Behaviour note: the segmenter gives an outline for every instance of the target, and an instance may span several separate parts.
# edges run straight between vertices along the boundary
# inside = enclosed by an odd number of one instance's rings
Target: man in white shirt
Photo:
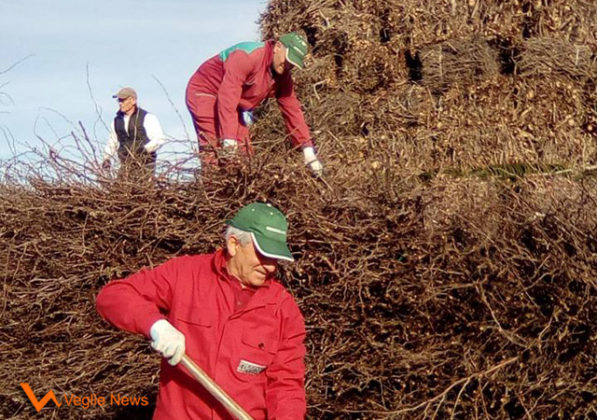
[[[104,151],[104,159],[102,165],[103,169],[109,169],[111,165],[111,159],[117,154],[121,164],[121,176],[123,169],[127,172],[140,170],[144,173],[150,171],[152,175],[156,166],[157,149],[162,146],[165,141],[165,137],[157,117],[137,106],[137,93],[131,87],[126,87],[119,90],[113,97],[118,99],[119,109],[112,123],[109,139]]]

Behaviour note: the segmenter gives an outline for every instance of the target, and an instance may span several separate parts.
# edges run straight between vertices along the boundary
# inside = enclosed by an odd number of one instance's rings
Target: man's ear
[[[227,239],[226,244],[226,246],[228,254],[232,257],[236,255],[237,249],[240,244],[237,238],[233,235],[232,235]]]

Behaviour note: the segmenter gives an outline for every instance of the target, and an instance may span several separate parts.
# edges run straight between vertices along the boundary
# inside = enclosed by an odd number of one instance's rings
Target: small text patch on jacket
[[[253,375],[256,375],[264,371],[266,367],[261,365],[244,360],[241,360],[237,368],[237,372],[242,373]]]

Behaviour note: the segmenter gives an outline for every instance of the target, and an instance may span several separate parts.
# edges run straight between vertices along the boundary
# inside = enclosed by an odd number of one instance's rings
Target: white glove
[[[305,165],[307,165],[314,175],[319,177],[323,175],[323,165],[318,159],[316,155],[313,147],[310,146],[303,148],[304,159]]]
[[[163,357],[168,358],[168,363],[173,366],[179,363],[185,352],[185,336],[179,331],[169,322],[164,319],[162,319],[155,322],[150,329],[150,335],[152,339],[151,347],[163,355]]]
[[[221,144],[222,148],[228,151],[235,152],[238,148],[238,144],[237,140],[233,139],[223,139],[222,141],[221,139]]]
[[[222,153],[221,153],[223,158],[230,158],[236,155],[238,150],[238,144],[237,140],[233,139],[223,139],[220,143],[222,147]]]
[[[249,127],[254,124],[255,120],[253,113],[251,110],[246,110],[242,111],[241,115],[243,122],[246,127]]]

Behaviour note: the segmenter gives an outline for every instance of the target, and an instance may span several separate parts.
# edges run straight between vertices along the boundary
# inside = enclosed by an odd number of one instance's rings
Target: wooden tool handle
[[[192,360],[185,354],[182,358],[181,363],[203,387],[227,409],[229,413],[239,420],[253,420],[251,416],[223,390]]]

